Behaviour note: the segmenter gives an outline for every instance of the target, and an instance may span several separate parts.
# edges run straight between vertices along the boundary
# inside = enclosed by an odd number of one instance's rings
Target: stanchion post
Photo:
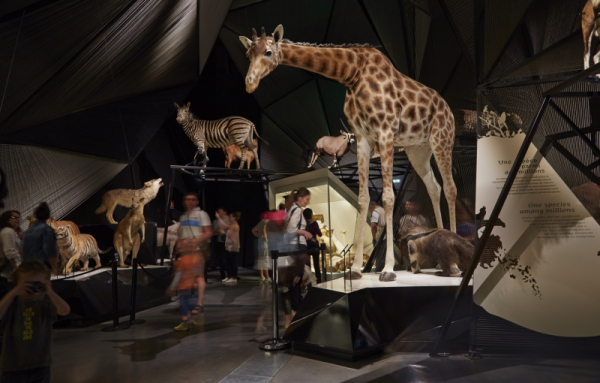
[[[137,321],[135,317],[136,313],[136,306],[137,284],[137,278],[138,266],[137,257],[132,259],[132,278],[131,287],[130,310],[130,320],[129,324],[132,325],[142,324],[146,322],[145,320],[141,319],[137,319]]]
[[[320,246],[321,257],[320,261],[321,263],[322,277],[323,277],[322,281],[325,282],[328,280],[327,276],[326,257],[326,245],[327,244],[323,243]]]
[[[113,310],[113,325],[108,327],[102,328],[102,332],[110,332],[126,330],[130,327],[128,324],[120,324],[119,321],[118,295],[118,274],[117,266],[119,261],[119,257],[118,253],[114,253],[114,258],[112,264],[112,275],[111,286],[112,290]]]
[[[290,348],[291,344],[289,341],[282,340],[279,336],[278,305],[278,282],[277,261],[279,254],[278,250],[271,251],[272,261],[272,297],[273,319],[273,338],[262,342],[259,344],[259,348],[265,351],[278,351]]]

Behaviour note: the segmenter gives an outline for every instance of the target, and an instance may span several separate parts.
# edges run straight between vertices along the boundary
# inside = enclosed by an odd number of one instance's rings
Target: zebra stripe
[[[193,113],[189,110],[189,103],[182,107],[180,107],[175,103],[177,110],[177,120],[183,127],[185,133],[197,147],[199,153],[205,155],[208,148],[223,148],[234,144],[239,146],[242,152],[242,160],[240,164],[240,170],[243,166],[245,161],[245,154],[248,149],[252,150],[257,165],[257,169],[261,169],[257,151],[253,144],[254,138],[254,133],[259,138],[255,125],[250,121],[244,118],[237,116],[232,116],[217,120],[201,120],[195,117]]]

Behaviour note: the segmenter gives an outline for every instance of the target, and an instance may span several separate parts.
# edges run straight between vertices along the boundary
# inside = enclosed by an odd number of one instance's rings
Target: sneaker
[[[224,278],[226,279],[222,279],[222,282],[228,282],[230,278]]]
[[[174,328],[175,331],[188,331],[189,329],[189,321],[188,323],[182,322],[182,323],[175,327]]]
[[[232,278],[227,282],[233,284],[237,284],[238,280],[236,278]]]
[[[198,322],[192,319],[190,319],[188,323],[189,327],[191,327],[198,326]]]
[[[260,282],[261,283],[265,283],[266,282],[266,278],[261,276],[260,279],[259,283]]]

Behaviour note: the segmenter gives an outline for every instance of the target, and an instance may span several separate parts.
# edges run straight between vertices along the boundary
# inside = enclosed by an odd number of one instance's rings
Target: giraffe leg
[[[409,147],[405,148],[408,159],[417,173],[423,181],[426,187],[433,206],[436,222],[438,228],[443,228],[443,223],[441,214],[440,203],[441,188],[435,177],[431,168],[430,159],[432,154],[431,149],[428,145],[423,147]],[[454,200],[450,211],[451,220],[454,216]],[[451,267],[452,273],[458,270],[457,264],[452,264]],[[455,188],[453,193],[456,193]]]
[[[357,150],[359,177],[359,195],[360,217],[358,224],[358,234],[357,245],[354,259],[351,260],[351,268],[349,277],[352,279],[358,279],[362,278],[361,270],[364,248],[364,232],[366,223],[369,200],[368,182],[369,172],[369,164],[371,148],[368,142],[364,137],[357,135]]]
[[[456,233],[456,220],[455,213],[457,190],[452,175],[452,143],[438,152],[434,152],[434,156],[442,178],[445,197],[448,204],[450,224],[450,230]]]
[[[443,224],[440,207],[440,200],[441,188],[436,179],[432,170],[430,162],[432,152],[430,146],[412,146],[408,147],[405,147],[405,151],[411,164],[425,185],[433,207],[436,220],[437,227],[443,228]]]
[[[396,281],[396,275],[393,270],[394,264],[394,246],[393,223],[394,197],[392,181],[394,151],[393,144],[393,136],[390,129],[388,135],[380,138],[379,148],[380,148],[381,167],[383,184],[383,206],[385,211],[386,227],[386,254],[384,267],[379,277],[379,281]]]

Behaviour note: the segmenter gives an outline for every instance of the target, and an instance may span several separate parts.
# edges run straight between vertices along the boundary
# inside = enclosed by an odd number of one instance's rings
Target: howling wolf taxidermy
[[[131,208],[123,220],[119,223],[114,236],[113,244],[119,255],[119,267],[126,267],[124,262],[128,254],[132,253],[132,260],[137,257],[141,243],[145,242],[145,218],[143,214],[144,198],[141,198],[138,202],[133,201]],[[140,230],[142,234],[140,239]]]
[[[430,259],[441,267],[442,271],[435,275],[448,276],[458,274],[459,270],[454,270],[456,264],[464,271],[470,267],[474,254],[474,247],[469,241],[455,233],[445,229],[424,229],[418,226],[401,240],[401,249],[405,241],[410,263],[410,267],[413,273],[419,273],[420,266],[426,260]]]
[[[114,220],[113,215],[114,211],[117,205],[127,207],[131,207],[132,200],[139,201],[143,198],[143,203],[141,207],[142,211],[145,204],[146,204],[155,198],[161,186],[163,186],[162,179],[158,178],[145,182],[143,187],[140,189],[119,189],[111,190],[105,193],[102,198],[102,203],[100,207],[96,209],[95,214],[100,214],[106,211],[106,217],[109,223],[114,224],[118,223]]]

